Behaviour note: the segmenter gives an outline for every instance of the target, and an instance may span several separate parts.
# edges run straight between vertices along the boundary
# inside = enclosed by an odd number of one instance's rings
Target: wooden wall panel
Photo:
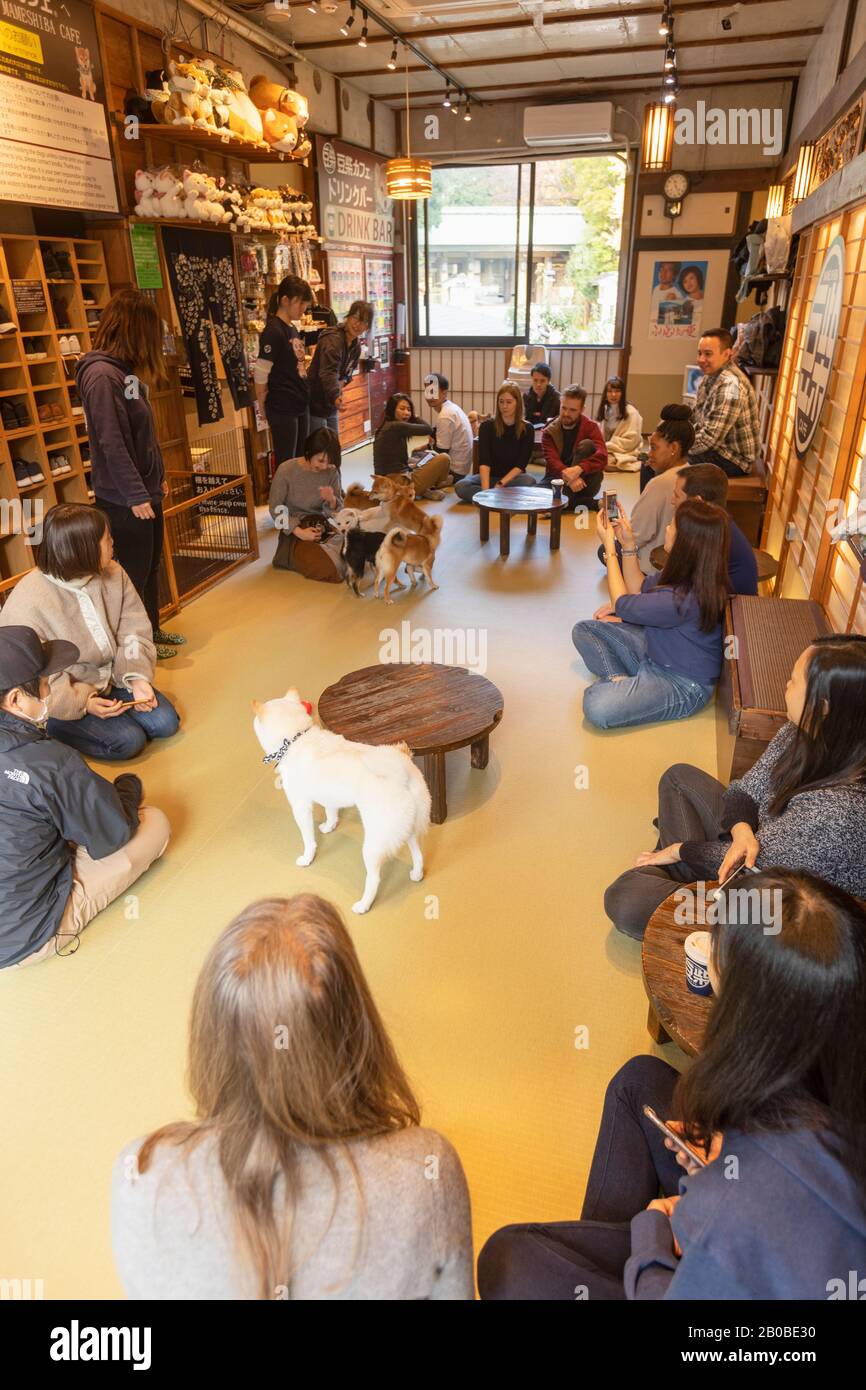
[[[494,412],[497,389],[506,376],[512,350],[500,348],[466,349],[418,348],[411,350],[410,374],[411,392],[417,409],[421,410],[423,399],[423,378],[429,373],[440,372],[450,380],[452,398],[466,411],[474,410],[486,414]],[[548,355],[554,385],[561,387],[574,383],[583,384],[588,391],[586,410],[594,415],[606,380],[619,371],[620,350],[616,348],[549,348]]]

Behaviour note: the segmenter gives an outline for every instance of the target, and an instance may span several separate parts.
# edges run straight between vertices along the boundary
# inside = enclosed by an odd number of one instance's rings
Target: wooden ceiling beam
[[[463,35],[495,33],[534,27],[531,17],[522,14],[520,18],[473,22],[450,27],[436,25],[405,29],[406,37],[415,40],[447,37],[459,40]],[[625,11],[620,8],[608,8],[592,11],[577,12],[565,10],[545,15],[545,25],[567,24],[576,26],[606,20],[619,20],[650,16],[660,17],[661,7],[657,0],[655,4],[644,4]],[[674,19],[681,19],[694,12],[723,9],[725,0],[693,0],[695,2],[674,7]],[[298,51],[333,49],[357,44],[357,38],[340,38],[298,43],[294,45]],[[392,42],[391,34],[384,33],[368,35],[368,44]],[[744,6],[767,4],[772,0],[741,0]],[[291,8],[307,7],[308,0],[291,0]],[[371,22],[376,22],[376,14],[369,10]]]
[[[512,65],[530,62],[546,62],[579,58],[592,58],[652,52],[662,57],[661,44],[642,44],[590,49],[547,51],[540,54],[527,54],[447,61],[447,69],[452,72],[469,68]],[[723,39],[677,40],[677,51],[749,43],[778,43],[782,40],[819,36],[822,32],[820,25],[796,30],[789,30],[784,34],[764,34],[744,36],[727,36]],[[360,81],[367,77],[386,76],[392,71],[387,68],[355,70],[336,74],[349,80]],[[430,70],[423,64],[408,65],[409,73]]]
[[[758,77],[744,79],[737,78],[726,78],[714,82],[713,86],[717,88],[758,85],[764,85],[763,79]],[[613,87],[609,88],[599,87],[594,94],[604,99],[610,99],[620,96],[634,95],[641,88],[631,88]],[[507,97],[487,99],[482,103],[484,107],[503,104],[514,104],[515,97]],[[563,97],[578,96],[586,87],[570,88],[564,85],[562,93]],[[422,105],[412,107],[410,98],[410,109],[417,111],[429,110],[434,111],[442,109],[439,103],[426,107]],[[707,87],[704,79],[691,82],[681,82],[680,87]],[[529,94],[528,100],[543,94],[539,92],[534,94]],[[391,99],[377,97],[376,100],[387,101]],[[791,80],[796,80],[794,75]]]

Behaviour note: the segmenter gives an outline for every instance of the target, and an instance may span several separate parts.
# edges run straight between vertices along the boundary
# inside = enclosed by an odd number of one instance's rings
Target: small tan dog
[[[375,560],[376,572],[374,595],[378,598],[381,583],[384,579],[384,597],[386,604],[393,604],[394,600],[390,596],[391,587],[402,589],[406,587],[396,576],[401,563],[405,564],[412,589],[416,586],[418,572],[423,573],[433,591],[439,587],[432,579],[432,568],[441,535],[442,516],[424,518],[429,527],[429,534],[421,535],[401,527],[390,529],[379,547]]]
[[[413,500],[415,496],[414,484],[411,480],[400,475],[374,475],[370,492],[371,498],[380,503],[402,500]]]
[[[374,496],[359,484],[355,483],[350,485],[345,495],[344,506],[359,511],[370,509],[378,506],[380,499]]]
[[[381,482],[403,483],[392,492],[390,503],[390,516],[391,526],[397,526],[407,529],[432,540],[435,533],[434,549],[438,542],[442,527],[442,518],[431,516],[419,507],[414,500],[414,486],[405,480],[397,479],[382,479]],[[380,480],[374,479],[373,491],[376,496],[376,483]]]

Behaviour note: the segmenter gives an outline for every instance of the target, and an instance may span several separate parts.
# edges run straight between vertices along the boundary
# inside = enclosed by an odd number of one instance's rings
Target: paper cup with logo
[[[552,485],[553,499],[556,504],[562,499],[564,482],[560,479],[552,479]]]
[[[708,969],[711,947],[711,934],[706,931],[695,931],[688,936],[684,944],[687,988],[692,992],[706,996],[712,993]]]

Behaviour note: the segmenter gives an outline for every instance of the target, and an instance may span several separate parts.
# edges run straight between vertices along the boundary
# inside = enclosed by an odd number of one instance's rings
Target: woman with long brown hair
[[[461,501],[470,502],[478,491],[492,487],[521,486],[535,486],[539,480],[527,472],[534,448],[534,432],[525,422],[523,394],[512,381],[505,381],[499,389],[494,417],[480,424],[478,435],[478,450],[479,472],[463,479],[455,485],[455,492]]]
[[[162,385],[166,376],[162,353],[160,320],[156,305],[138,290],[126,289],[117,292],[105,307],[93,337],[93,349],[81,357],[76,368],[76,384],[84,408],[92,466],[91,480],[96,503],[109,518],[117,559],[131,579],[142,600],[151,623],[158,657],[165,659],[176,654],[172,648],[185,640],[161,629],[159,620],[158,575],[163,543],[162,501],[168,490],[147,384]]]
[[[129,1297],[153,1299],[469,1299],[473,1296],[472,1249],[468,1190],[458,1156],[445,1138],[419,1126],[420,1109],[373,1000],[349,933],[334,907],[314,894],[254,902],[231,922],[208,953],[194,993],[189,1038],[189,1083],[197,1118],[168,1125],[125,1148],[115,1166],[113,1182],[113,1242],[120,1275]]]
[[[691,498],[680,505],[666,531],[667,560],[662,573],[645,578],[638,564],[638,551],[626,512],[621,508],[614,524],[600,511],[597,524],[607,567],[610,602],[598,610],[592,619],[575,624],[572,640],[590,671],[601,678],[584,692],[583,709],[588,722],[605,729],[687,717],[709,702],[721,671],[723,636],[722,622],[728,593],[727,562],[729,543],[727,514],[721,507]],[[617,556],[616,540],[620,540],[622,559]]]

